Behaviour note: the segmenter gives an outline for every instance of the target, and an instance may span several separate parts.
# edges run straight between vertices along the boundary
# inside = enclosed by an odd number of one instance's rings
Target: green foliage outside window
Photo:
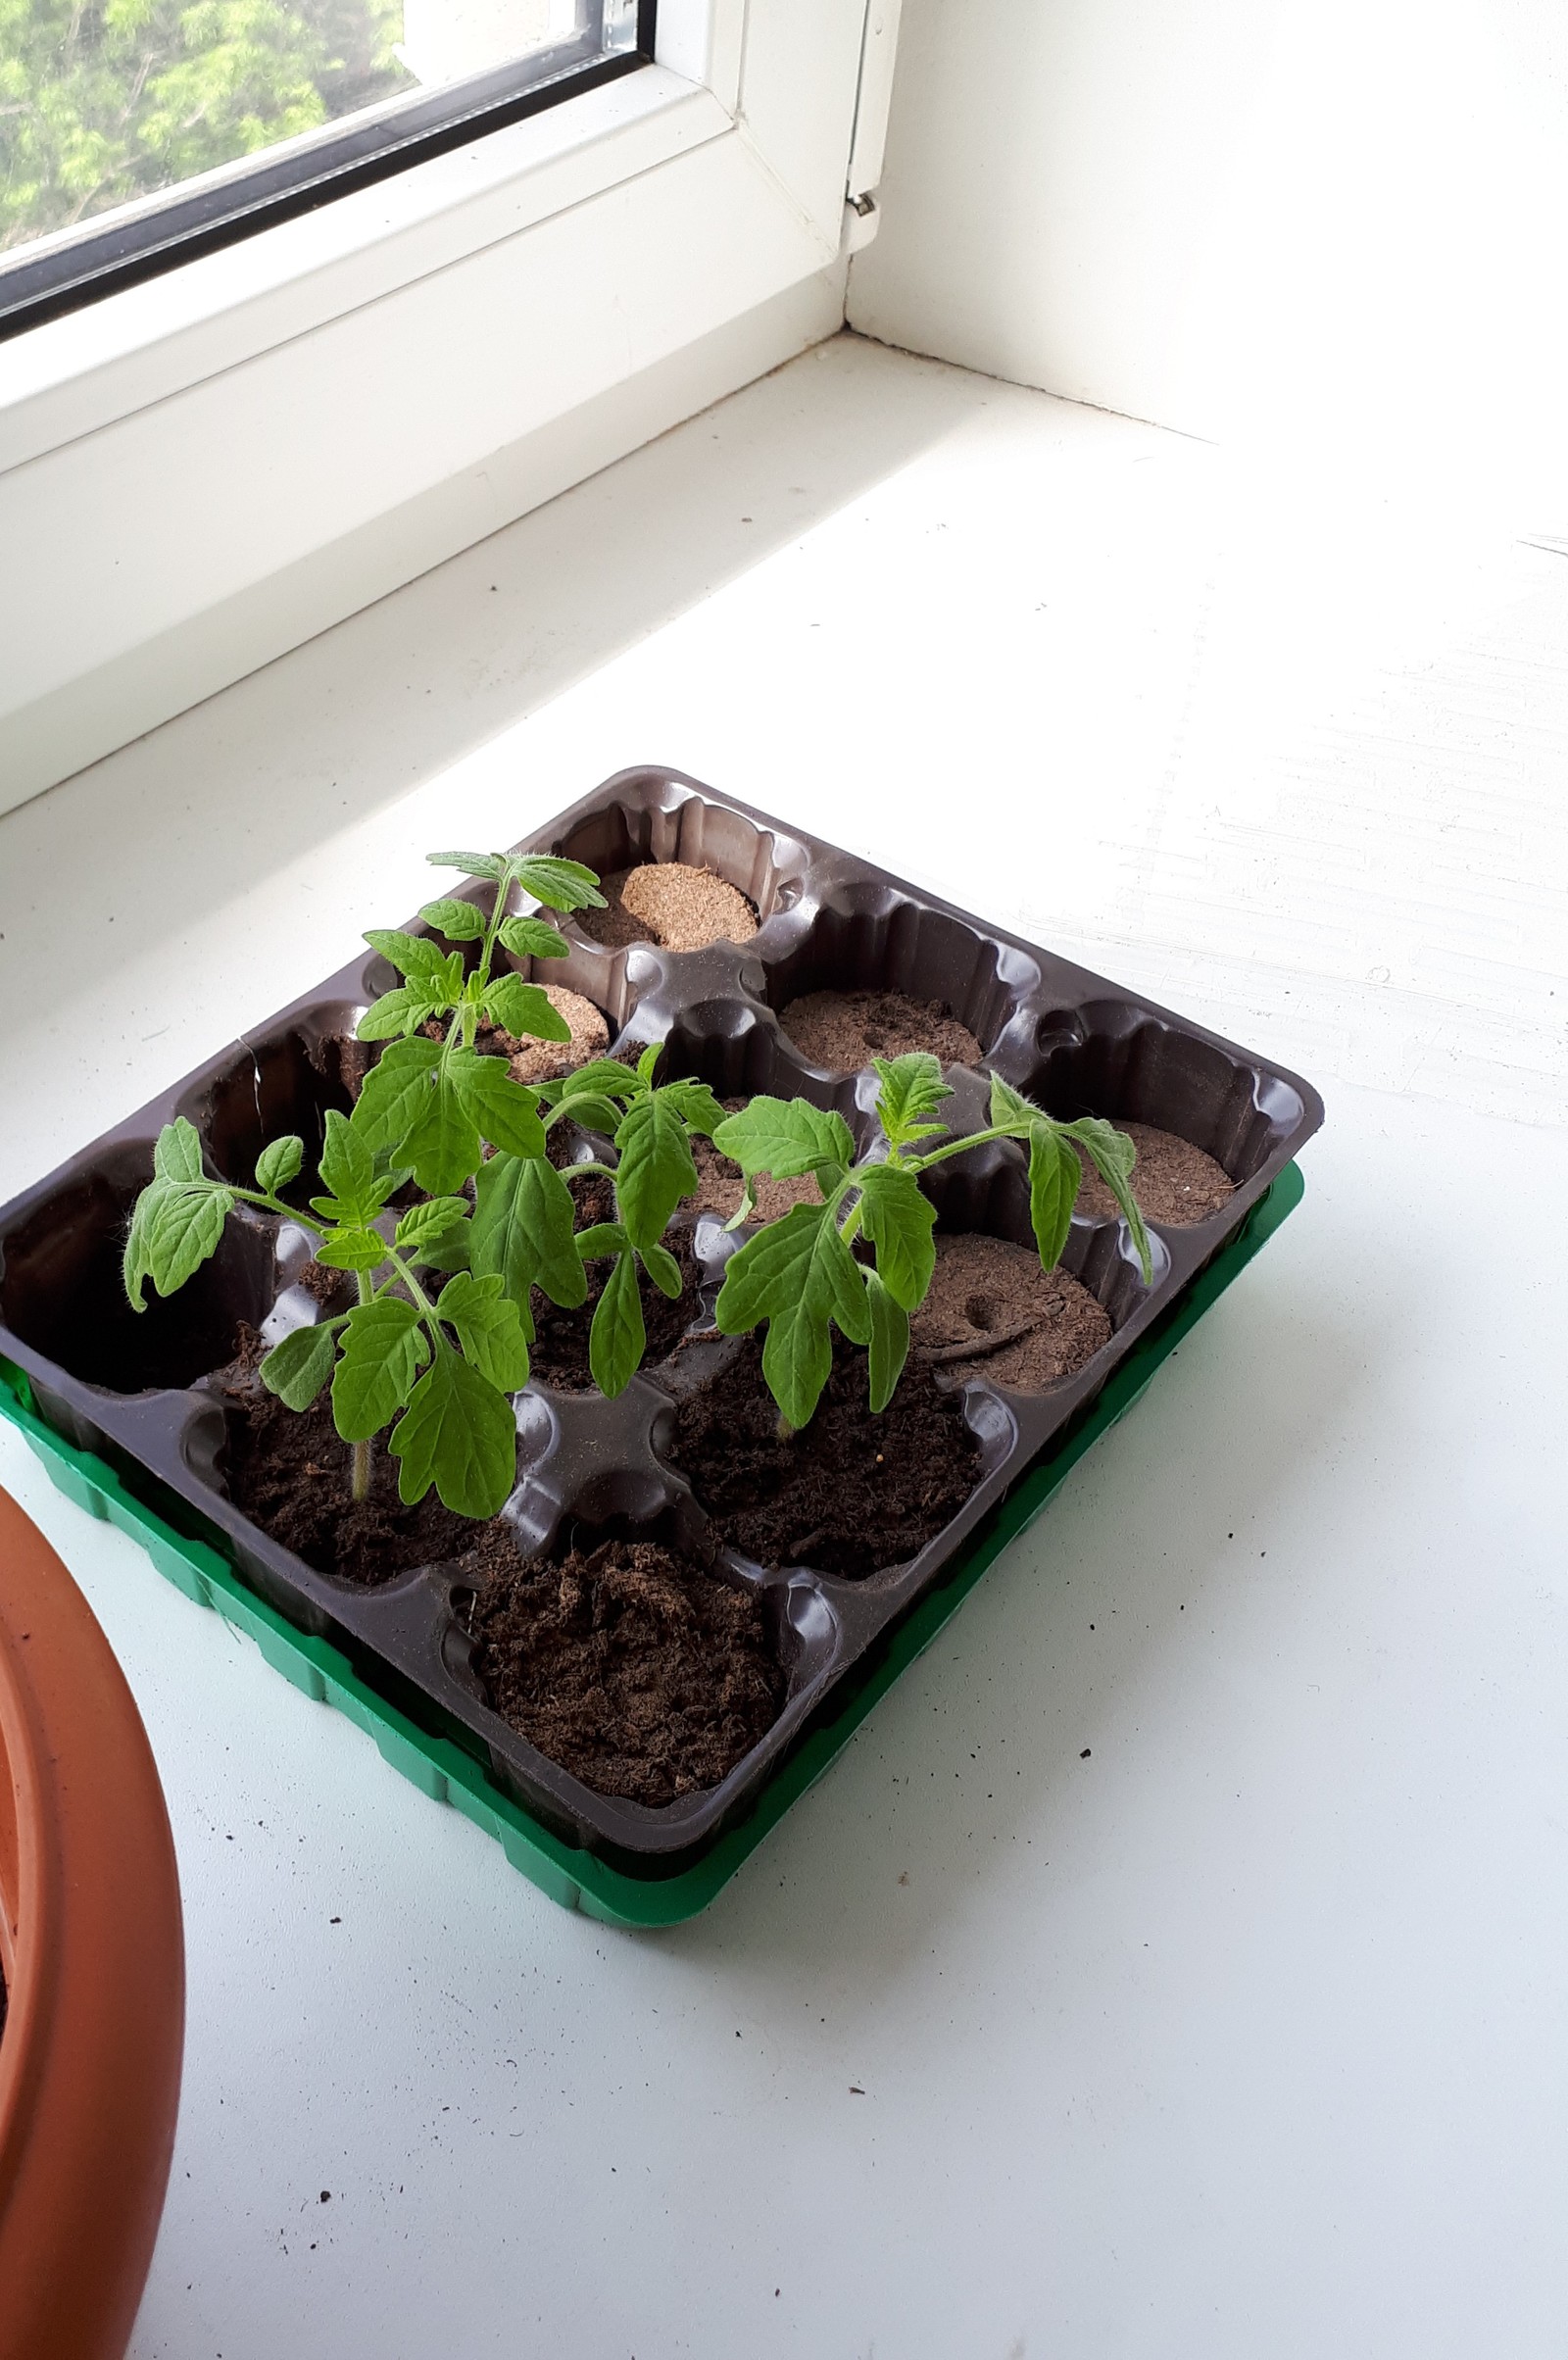
[[[402,34],[402,0],[0,0],[0,249],[10,249],[259,150],[415,86],[392,51]]]

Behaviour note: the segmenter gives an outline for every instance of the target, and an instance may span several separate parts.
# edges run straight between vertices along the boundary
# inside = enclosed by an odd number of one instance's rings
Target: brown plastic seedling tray
[[[778,1025],[777,1009],[813,989],[882,988],[947,1004],[983,1045],[983,1068],[950,1067],[952,1129],[985,1127],[989,1067],[1054,1113],[1143,1121],[1184,1136],[1218,1159],[1237,1186],[1220,1212],[1189,1228],[1152,1228],[1153,1279],[1146,1288],[1122,1223],[1075,1217],[1062,1261],[1109,1313],[1112,1338],[1077,1375],[1032,1396],[974,1379],[963,1387],[964,1414],[980,1445],[981,1480],[959,1514],[912,1560],[856,1582],[802,1567],[769,1572],[718,1544],[690,1489],[667,1462],[675,1395],[734,1346],[692,1342],[611,1401],[532,1384],[517,1399],[518,1481],[505,1512],[524,1552],[556,1552],[613,1531],[653,1538],[758,1595],[787,1688],[780,1719],[718,1787],[657,1809],[594,1793],[540,1753],[489,1708],[464,1630],[461,1565],[425,1565],[368,1590],[317,1572],[251,1523],[227,1497],[222,1469],[230,1408],[217,1383],[244,1319],[271,1339],[320,1312],[298,1278],[311,1254],[304,1229],[242,1207],[217,1254],[179,1294],[136,1316],[124,1301],[119,1264],[132,1201],[148,1178],[157,1131],[177,1113],[196,1125],[212,1171],[247,1184],[266,1139],[297,1131],[312,1172],[328,1108],[348,1109],[365,1054],[352,1043],[358,1015],[394,978],[369,952],[156,1100],[0,1211],[0,1353],[25,1374],[38,1414],[68,1444],[98,1458],[172,1525],[215,1540],[243,1582],[293,1628],[329,1645],[411,1725],[466,1748],[549,1835],[634,1878],[680,1877],[736,1828],[812,1730],[828,1725],[917,1608],[952,1576],[1007,1495],[1045,1459],[1212,1258],[1224,1253],[1323,1116],[1319,1097],[1299,1078],[1182,1018],[675,772],[624,771],[524,843],[609,871],[652,859],[710,864],[754,901],[761,922],[752,941],[684,953],[600,946],[567,917],[568,959],[552,960],[543,979],[578,990],[607,1013],[616,1055],[663,1043],[662,1075],[696,1075],[723,1096],[768,1091],[838,1107],[862,1145],[873,1131],[874,1075],[833,1073],[808,1063]],[[1032,1243],[1024,1160],[1005,1141],[952,1159],[926,1176],[941,1226]],[[706,1328],[732,1240],[707,1215],[694,1224]]]

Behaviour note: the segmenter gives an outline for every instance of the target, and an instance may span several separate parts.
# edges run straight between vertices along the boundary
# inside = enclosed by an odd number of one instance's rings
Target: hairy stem
[[[357,1503],[367,1500],[369,1497],[371,1478],[371,1442],[368,1439],[355,1442],[351,1447],[351,1499]],[[369,1303],[374,1298],[375,1291],[368,1273],[363,1270],[356,1273],[359,1303],[363,1305]]]

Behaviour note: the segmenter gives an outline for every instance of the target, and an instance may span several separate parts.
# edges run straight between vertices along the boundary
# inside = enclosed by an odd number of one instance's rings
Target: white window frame
[[[0,343],[0,811],[24,799],[422,570],[840,323],[844,254],[866,235],[866,193],[849,181],[881,137],[856,111],[863,77],[872,114],[885,117],[891,0],[661,0],[656,64]]]

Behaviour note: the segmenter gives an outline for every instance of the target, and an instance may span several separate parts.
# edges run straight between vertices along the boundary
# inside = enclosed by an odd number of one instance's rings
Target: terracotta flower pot
[[[0,1957],[9,1998],[0,2044],[0,2360],[106,2360],[122,2355],[133,2325],[165,2198],[177,2108],[183,2031],[183,1945],[175,1858],[162,1790],[135,1703],[100,1628],[59,1558],[10,1498],[0,1491]]]

